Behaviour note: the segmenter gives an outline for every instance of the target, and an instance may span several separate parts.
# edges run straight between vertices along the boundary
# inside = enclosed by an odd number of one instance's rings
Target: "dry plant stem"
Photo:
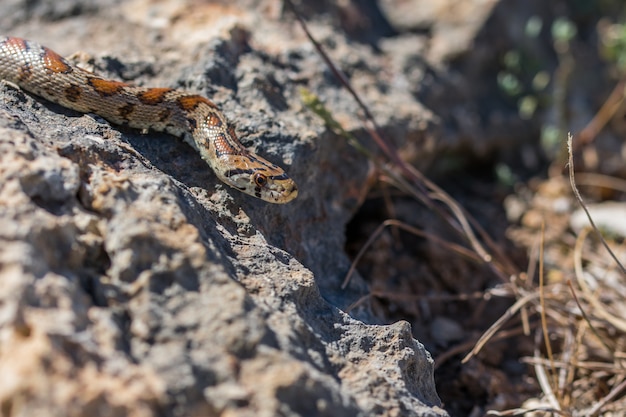
[[[437,356],[434,360],[435,363],[434,368],[435,370],[446,362],[451,358],[456,355],[464,352],[471,348],[476,342],[475,340],[471,341],[468,341],[461,344],[457,345],[446,351]],[[518,336],[524,332],[524,328],[518,327],[510,330],[505,330],[500,332],[491,339],[492,341],[496,341]]]
[[[524,330],[524,334],[527,336],[531,335],[530,334],[530,321],[528,312],[527,308],[523,307],[520,311],[520,317]]]
[[[527,280],[525,283],[524,290],[532,291],[532,280],[534,276],[536,268],[537,263],[537,259],[539,255],[539,245],[533,245],[530,255],[526,274]],[[527,307],[523,307],[520,311],[521,320],[523,325],[525,329],[525,335],[530,336],[529,315]]]
[[[599,187],[603,187],[612,189],[626,193],[626,180],[595,173],[577,173],[577,184],[582,185]]]
[[[569,176],[571,187],[577,200],[585,212],[588,219],[593,229],[602,243],[603,245],[620,269],[622,274],[626,276],[626,270],[617,258],[597,228],[585,204],[584,203],[576,186],[574,175],[574,168],[572,146],[572,138],[571,134],[568,134],[567,144],[568,152],[568,156]]]
[[[361,297],[346,308],[344,312],[348,314],[354,309],[358,306],[362,304],[374,296],[374,295],[375,294],[371,293],[365,295]]]
[[[552,373],[558,374],[558,397],[562,408],[567,409],[571,404],[571,399],[572,387],[571,382],[574,378],[576,368],[577,357],[575,354],[577,351],[578,336],[583,332],[579,327],[577,330],[577,337],[574,337],[573,332],[565,328],[560,357],[562,360],[569,364],[569,366],[560,368],[556,367],[554,358],[550,361]]]
[[[472,350],[465,356],[461,362],[465,363],[478,353],[482,348],[494,335],[503,325],[507,321],[516,314],[525,305],[538,297],[538,293],[529,293],[517,300],[513,306],[509,307],[505,313],[482,335]]]
[[[421,183],[431,190],[431,193],[423,197],[415,196],[423,201],[425,197],[427,200],[435,199],[441,201],[451,210],[457,223],[460,227],[459,231],[468,241],[474,250],[499,278],[504,282],[508,282],[509,276],[518,274],[518,270],[514,265],[472,216],[468,213],[450,196],[445,191],[429,180],[420,172],[412,166],[405,164],[410,177],[414,179],[414,183]],[[492,251],[498,255],[498,262],[495,262],[492,256],[488,254],[479,242],[474,233],[472,227],[477,230],[481,237],[486,243]],[[450,217],[444,214],[444,217],[450,225],[454,226],[455,224]],[[442,211],[436,211],[438,214]]]
[[[521,408],[513,409],[502,411],[489,410],[486,414],[488,415],[501,416],[525,416],[532,415],[539,412],[547,413],[556,414],[564,416],[570,416],[570,414],[560,410],[554,409],[547,407],[537,407],[535,408],[527,408],[529,409]]]
[[[587,415],[592,416],[597,416],[601,410],[608,402],[612,400],[622,393],[626,387],[626,381],[622,377],[622,381],[616,386],[602,399],[595,404],[589,411]]]
[[[579,326],[576,333],[575,350],[572,356],[574,358],[568,366],[569,372],[567,384],[568,388],[568,396],[569,404],[573,404],[576,399],[574,392],[575,382],[577,379],[578,370],[581,370],[580,358],[585,356],[586,347],[583,343],[586,339],[587,332],[585,326]]]
[[[389,226],[396,227],[413,234],[430,240],[450,250],[467,259],[478,262],[482,261],[476,254],[461,246],[453,243],[447,242],[436,236],[422,231],[414,227],[405,224],[397,220],[389,219],[380,224],[368,239],[355,258],[341,286],[344,290],[348,284],[351,277],[355,270],[358,263],[367,250],[384,229]]]
[[[433,202],[432,195],[440,196],[439,200],[446,204],[453,199],[435,185],[431,183],[424,177],[419,181],[414,180],[415,183],[419,183],[419,188],[412,185],[402,176],[392,170],[386,165],[382,165],[382,170],[387,176],[386,178],[393,180],[387,182],[393,185],[403,192],[419,201],[432,211],[445,220],[446,223],[458,234],[465,237],[471,244],[475,243],[479,246],[479,250],[473,249],[477,252],[484,262],[492,261],[492,257],[485,252],[480,245],[474,235],[466,220],[462,219],[455,221],[453,216],[450,216],[448,212],[442,210]],[[495,272],[498,277],[504,277],[500,270],[496,268]],[[435,191],[430,194],[427,190],[422,189],[424,185]],[[457,214],[463,210],[450,210],[457,213]],[[419,173],[420,177],[423,174]],[[469,233],[466,232],[469,228]]]
[[[457,202],[441,189],[437,187],[435,192],[430,194],[430,197],[435,200],[439,200],[446,204],[452,212],[454,216],[460,224],[460,226],[472,245],[474,249],[483,260],[483,261],[490,264],[492,260],[492,256],[486,252],[474,234],[472,229],[467,219],[466,214],[462,208],[457,203]]]
[[[590,371],[596,371],[613,374],[622,375],[626,376],[626,369],[622,369],[616,368],[615,364],[610,363],[596,362],[576,362],[577,369],[582,369]],[[544,358],[527,357],[522,359],[522,362],[530,364],[534,366],[535,364],[540,363],[544,365],[548,365],[549,361]],[[554,361],[554,365],[559,368],[566,368],[572,365],[571,364],[561,360],[556,360],[558,361]]]
[[[387,185],[386,187],[386,182],[381,182],[381,187],[385,208],[388,214],[391,219],[396,219],[396,213]],[[400,238],[399,229],[394,226],[390,229],[396,244],[396,248],[400,248]]]
[[[600,131],[616,113],[623,103],[625,98],[625,94],[626,82],[622,79],[614,88],[609,96],[600,109],[595,115],[593,119],[578,133],[577,138],[576,149],[588,144],[595,138]]]
[[[576,248],[578,249],[574,251],[574,259],[575,275],[578,284],[585,296],[585,298],[594,309],[595,314],[600,318],[608,322],[622,332],[626,333],[626,321],[614,315],[607,311],[604,305],[593,292],[589,288],[584,278],[582,263],[582,248],[584,241],[590,230],[584,228],[577,240]],[[609,347],[609,352],[615,352],[615,350]]]
[[[471,317],[467,323],[468,326],[475,327],[480,325],[483,321],[484,316],[484,312],[491,298],[488,293],[485,293],[485,296],[480,300],[472,313]]]
[[[613,355],[612,354],[615,350],[615,346],[609,346],[609,340],[605,340],[599,333],[598,331],[592,323],[587,314],[585,310],[581,304],[579,300],[575,290],[570,280],[568,280],[567,284],[578,307],[581,312],[583,318],[591,330],[597,338],[604,346],[607,350],[609,354]],[[582,276],[580,280],[584,279]]]
[[[437,294],[419,295],[403,293],[397,293],[378,290],[374,289],[370,293],[369,295],[381,298],[386,298],[401,301],[421,301],[425,300],[431,302],[467,301],[472,300],[478,300],[483,298],[496,296],[503,297],[509,297],[513,294],[498,291],[494,289],[485,292],[479,291],[467,294]]]
[[[529,257],[528,264],[526,272],[527,276],[527,280],[524,287],[525,290],[532,290],[533,286],[533,279],[535,275],[538,263],[540,245],[540,241],[539,244],[534,245],[531,247],[531,251]]]
[[[544,395],[552,407],[561,411],[561,407],[553,391],[553,386],[550,382],[545,367],[538,364],[534,366],[537,379],[540,386]],[[535,348],[534,357],[540,357],[541,355],[538,349]],[[554,370],[553,360],[550,360],[550,364],[549,367]],[[556,389],[556,384],[554,386]],[[542,330],[543,333],[543,327]]]
[[[368,294],[362,297],[349,306],[345,311],[347,313],[368,299],[372,297],[384,298],[399,301],[417,301],[426,300],[430,302],[464,301],[480,299],[485,297],[485,292],[476,292],[469,294],[459,294],[451,295],[447,294],[433,295],[425,295],[403,294],[382,291],[374,289]],[[487,293],[491,296],[510,297],[514,294],[501,288],[496,287],[488,290]]]
[[[567,100],[569,88],[569,83],[575,64],[569,44],[562,44],[560,49],[555,41],[555,50],[557,51],[558,65],[554,73],[553,100],[555,110],[557,117],[559,136],[567,131],[568,118],[568,109]],[[565,149],[561,146],[558,151],[558,175],[560,175],[562,164],[567,158]]]
[[[542,221],[541,230],[541,236],[539,258],[539,298],[541,309],[540,318],[541,316],[542,329],[546,351],[552,364],[554,360],[550,341],[546,315],[545,295],[544,278],[544,253],[545,231],[545,223]],[[558,387],[558,381],[555,374],[552,374],[554,388]],[[550,370],[554,371],[555,367],[552,365]]]
[[[317,40],[313,37],[304,21],[293,4],[291,0],[285,0],[285,2],[290,8],[296,17],[307,37],[312,43],[326,64],[332,71],[334,76],[338,79],[354,98],[359,106],[363,111],[366,117],[370,122],[376,131],[380,133],[380,129],[377,125],[373,116],[351,86],[351,85],[343,73],[339,71],[325,52]],[[401,159],[397,157],[399,161],[395,161],[393,157],[394,154],[389,147],[389,143],[384,141],[377,133],[374,138],[383,151],[391,158],[400,165]]]
[[[544,367],[537,365],[534,368],[538,383],[541,387],[545,397],[546,397],[553,408],[557,410],[561,410],[554,394],[551,389],[550,383],[548,382],[548,378]],[[537,356],[540,352],[536,352]]]
[[[427,192],[424,188],[424,184],[440,196],[440,200],[446,203],[455,213],[465,235],[473,248],[504,282],[510,275],[515,274],[517,270],[504,254],[478,225],[476,221],[472,221],[473,225],[489,245],[491,250],[497,253],[503,264],[507,267],[508,271],[502,271],[492,265],[492,256],[487,253],[476,238],[472,230],[467,223],[466,214],[458,217],[461,211],[449,196],[429,181],[413,167],[402,160],[390,141],[383,139],[382,132],[368,108],[359,97],[343,73],[338,70],[317,40],[310,33],[306,24],[296,9],[291,0],[284,0],[293,12],[305,33],[332,72],[353,97],[366,116],[365,127],[372,138],[384,153],[401,171],[406,178],[411,178],[414,185],[419,191],[419,200],[425,203],[430,208],[433,204],[428,202]],[[449,220],[448,224],[455,224]]]

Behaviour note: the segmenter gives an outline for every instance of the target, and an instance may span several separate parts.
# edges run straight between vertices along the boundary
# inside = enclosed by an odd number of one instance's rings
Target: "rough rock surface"
[[[130,152],[114,129],[88,116],[56,114],[30,97],[5,85],[0,93],[0,185],[0,300],[0,372],[3,376],[0,392],[4,416],[77,416],[230,415],[253,416],[300,415],[350,416],[361,415],[440,415],[432,378],[432,361],[421,345],[412,339],[409,324],[401,322],[391,326],[368,326],[349,317],[321,299],[312,273],[288,253],[266,239],[275,233],[263,233],[223,187],[212,194],[199,187],[188,187]],[[256,206],[267,227],[288,225],[289,208],[272,211],[259,202],[250,202],[250,211]],[[196,165],[194,153],[184,151],[187,169]],[[66,142],[56,136],[65,132]]]
[[[208,3],[193,1],[65,1],[49,2],[6,2],[0,5],[0,32],[39,41],[66,56],[81,49],[89,54],[78,58],[102,75],[150,86],[169,86],[200,92],[217,102],[237,128],[245,145],[284,167],[299,184],[300,196],[291,205],[273,206],[245,196],[219,183],[192,148],[167,135],[137,132],[113,126],[92,115],[82,115],[36,98],[5,83],[0,84],[0,397],[2,416],[370,416],[445,416],[434,388],[432,361],[405,321],[386,326],[368,325],[341,312],[368,290],[357,278],[345,292],[338,288],[350,263],[343,251],[345,225],[367,190],[368,162],[301,105],[299,87],[307,87],[322,98],[345,128],[364,137],[356,104],[335,80],[279,0]],[[412,34],[379,42],[383,54],[371,45],[377,36],[362,18],[363,9],[319,1],[319,8],[302,7],[312,29],[363,95],[386,132],[432,157],[437,151],[432,139],[439,131],[436,118],[415,98],[418,94],[406,86],[425,74],[426,66],[410,60],[425,48],[420,36]],[[371,324],[377,320],[364,308],[353,315]],[[409,45],[410,56],[395,54]],[[335,17],[346,31],[338,31]]]

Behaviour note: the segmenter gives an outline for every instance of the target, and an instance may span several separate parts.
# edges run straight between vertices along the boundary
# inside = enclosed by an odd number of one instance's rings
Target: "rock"
[[[380,7],[393,28],[400,32],[410,32],[430,30],[432,33],[433,45],[431,45],[431,55],[438,60],[445,59],[467,51],[472,48],[472,43],[485,21],[499,2],[494,0],[479,0],[470,2],[461,0],[436,0],[429,2],[425,2],[418,0],[380,0]]]
[[[432,382],[432,361],[422,345],[412,339],[409,325],[370,326],[355,321],[321,299],[312,273],[288,253],[271,244],[221,187],[225,200],[219,208],[205,191],[186,187],[164,173],[144,167],[136,157],[109,143],[120,139],[97,142],[88,134],[76,135],[58,151],[44,137],[31,133],[3,108],[0,141],[3,168],[0,179],[3,208],[0,219],[1,341],[0,372],[3,376],[0,397],[14,415],[88,415],[99,415],[96,410],[111,409],[111,415],[210,415],[224,413],[231,415],[396,415],[444,415],[429,408],[439,404]],[[33,110],[48,113],[50,118],[66,119],[65,115],[55,115],[20,92],[4,87],[1,99],[20,95]],[[86,125],[96,125],[87,115]]]
[[[85,14],[58,26],[36,26],[40,36],[28,36],[66,55],[79,39],[94,58],[90,62],[98,74],[148,85],[167,85],[204,93],[217,102],[236,125],[245,145],[286,168],[300,185],[299,199],[285,206],[267,205],[220,184],[197,154],[178,139],[162,134],[146,134],[114,126],[93,115],[82,115],[47,102],[4,83],[0,85],[0,351],[0,397],[5,415],[52,416],[277,416],[444,416],[433,383],[433,361],[405,321],[386,326],[366,324],[341,312],[369,290],[356,276],[344,292],[338,287],[350,264],[343,250],[345,225],[367,190],[368,162],[302,106],[298,90],[302,83],[324,99],[347,128],[362,135],[356,104],[329,78],[324,65],[303,36],[290,44],[271,44],[272,35],[286,29],[279,21],[265,21],[240,9],[211,26],[211,36],[183,39],[185,18],[191,32],[195,16],[214,16],[217,4],[199,6],[193,15],[171,17],[162,9],[158,25],[145,28],[139,23],[121,25],[117,13],[93,4]],[[377,86],[365,93],[379,99],[373,105],[383,128],[416,131],[431,116],[403,90],[403,106],[395,109]],[[349,68],[367,68],[357,83],[366,87],[377,64],[368,47],[348,56],[348,39],[332,35]],[[77,27],[92,27],[99,35],[92,38],[66,35]],[[354,317],[373,323],[379,320],[365,307],[351,311]],[[172,30],[172,38],[162,39],[154,33],[164,26]],[[67,2],[62,2],[50,16],[66,16]],[[123,35],[106,30],[112,21]],[[100,53],[98,47],[107,44],[109,53]],[[44,33],[57,30],[56,41]]]
[[[433,320],[430,326],[430,331],[435,342],[442,346],[448,346],[454,342],[462,340],[465,335],[465,331],[459,323],[449,318],[441,316],[436,316]]]

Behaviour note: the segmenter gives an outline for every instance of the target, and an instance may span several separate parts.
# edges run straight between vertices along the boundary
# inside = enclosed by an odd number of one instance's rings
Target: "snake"
[[[116,125],[149,131],[165,132],[182,139],[197,151],[222,182],[247,194],[271,203],[282,204],[292,201],[298,194],[296,183],[278,166],[253,153],[243,146],[236,135],[234,126],[229,123],[216,104],[201,95],[170,88],[153,88],[134,86],[124,82],[102,78],[91,72],[74,65],[52,50],[35,42],[16,37],[0,37],[0,79],[9,82],[30,93],[80,113],[93,113]]]

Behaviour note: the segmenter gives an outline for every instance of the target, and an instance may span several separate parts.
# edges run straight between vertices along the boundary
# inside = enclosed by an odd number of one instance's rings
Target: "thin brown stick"
[[[389,226],[393,226],[418,236],[423,237],[448,249],[467,259],[479,262],[483,261],[478,255],[461,246],[444,240],[434,235],[422,231],[414,227],[408,225],[398,220],[389,219],[380,224],[359,251],[352,264],[341,286],[344,290],[348,284],[351,277],[355,270],[358,263],[367,250],[384,229]]]
[[[572,146],[572,138],[571,134],[568,134],[567,144],[568,152],[568,156],[569,176],[571,187],[578,202],[584,210],[589,221],[595,233],[603,245],[620,269],[623,275],[626,275],[626,268],[624,267],[610,248],[595,224],[576,186],[574,174],[574,168]]]
[[[597,362],[590,362],[580,361],[576,363],[577,368],[592,371],[597,371],[626,376],[626,369],[622,369],[616,368],[615,364],[611,363]],[[527,357],[520,359],[521,362],[530,364],[541,363],[547,366],[549,362],[547,359],[539,357]],[[572,364],[561,360],[557,360],[552,364],[558,368],[566,368]]]
[[[625,97],[624,93],[626,86],[626,80],[622,80],[618,83],[617,83],[609,96],[600,109],[593,118],[577,135],[577,148],[586,145],[591,142],[608,122],[613,117],[624,101]]]
[[[538,363],[534,367],[535,372],[537,380],[543,392],[545,397],[554,409],[559,409],[560,411],[561,407],[555,395],[554,396],[553,385],[549,381],[548,376],[546,372],[545,367]],[[536,347],[534,353],[537,358],[541,355],[539,351]],[[552,365],[549,366],[552,367]]]
[[[521,308],[532,300],[537,298],[538,294],[536,293],[531,293],[523,296],[515,302],[513,306],[509,307],[505,313],[486,331],[482,335],[472,350],[462,359],[461,363],[465,363],[478,353],[482,348],[504,324],[507,321],[515,315]]]
[[[612,189],[626,193],[626,180],[605,175],[589,172],[584,172],[582,173],[577,173],[577,184],[582,185],[599,187],[603,187]]]
[[[564,411],[548,407],[536,407],[532,408],[519,408],[501,411],[489,410],[485,415],[505,417],[514,416],[520,416],[535,415],[536,412],[550,413],[565,416],[570,416],[571,414]]]
[[[585,320],[588,326],[598,339],[604,346],[609,354],[615,351],[615,346],[612,347],[608,345],[608,340],[602,337],[599,332],[592,323],[585,310],[581,304],[579,300],[575,290],[570,279],[569,281],[568,279],[567,284],[578,307],[584,320]]]
[[[589,411],[588,415],[592,417],[598,415],[602,409],[607,403],[615,398],[622,393],[626,387],[626,379],[622,378],[622,381],[616,386],[603,398],[594,405]]]
[[[435,370],[441,366],[452,357],[458,354],[465,352],[473,346],[478,340],[471,340],[458,345],[457,345],[446,351],[437,356],[434,360],[435,363],[434,368]],[[491,339],[491,341],[496,341],[505,339],[523,334],[524,330],[522,327],[518,327],[510,330],[505,330],[500,332]]]
[[[625,333],[626,333],[626,321],[612,314],[606,309],[604,304],[589,288],[584,278],[582,262],[582,248],[583,244],[586,237],[590,231],[590,229],[583,229],[577,238],[574,254],[574,260],[575,276],[578,284],[585,296],[586,301],[594,308],[595,314],[597,316],[608,322],[616,328]],[[615,350],[609,350],[613,352]]]
[[[541,230],[541,238],[539,256],[539,300],[541,308],[540,316],[541,318],[543,336],[547,354],[551,364],[554,362],[547,323],[545,298],[544,275],[544,253],[545,231],[545,223],[542,221]],[[552,376],[553,380],[552,382],[555,389],[558,387],[558,382],[555,374],[553,372]],[[550,369],[555,370],[553,364]]]
[[[363,296],[351,304],[345,309],[345,313],[349,313],[358,306],[360,305],[372,297],[373,294],[370,293]]]
[[[398,293],[383,291],[374,289],[368,294],[362,297],[345,309],[345,313],[349,313],[354,308],[372,297],[384,298],[399,301],[420,301],[424,300],[430,302],[468,301],[484,298],[487,296],[492,297],[512,297],[515,295],[503,287],[495,287],[485,291],[477,291],[472,293],[460,294],[429,294],[425,295]]]
[[[415,188],[418,192],[415,196],[430,209],[434,207],[427,194],[425,186],[435,191],[456,215],[457,220],[460,224],[465,235],[471,245],[498,277],[505,282],[509,276],[515,274],[517,270],[514,265],[473,219],[466,213],[456,207],[457,206],[449,196],[429,181],[416,169],[402,159],[399,155],[391,141],[387,140],[368,108],[353,88],[345,75],[334,64],[319,42],[311,34],[304,20],[300,15],[291,0],[284,1],[294,14],[307,37],[314,46],[331,71],[353,97],[365,115],[366,121],[364,126],[372,138],[383,152],[401,171],[407,178],[411,178]],[[498,255],[506,270],[502,271],[491,262],[492,256],[487,254],[475,236],[472,229],[467,225],[466,216],[472,225],[489,245],[490,249]],[[445,213],[434,210],[447,219],[448,224],[453,225],[455,224]],[[461,217],[457,216],[462,213]]]

